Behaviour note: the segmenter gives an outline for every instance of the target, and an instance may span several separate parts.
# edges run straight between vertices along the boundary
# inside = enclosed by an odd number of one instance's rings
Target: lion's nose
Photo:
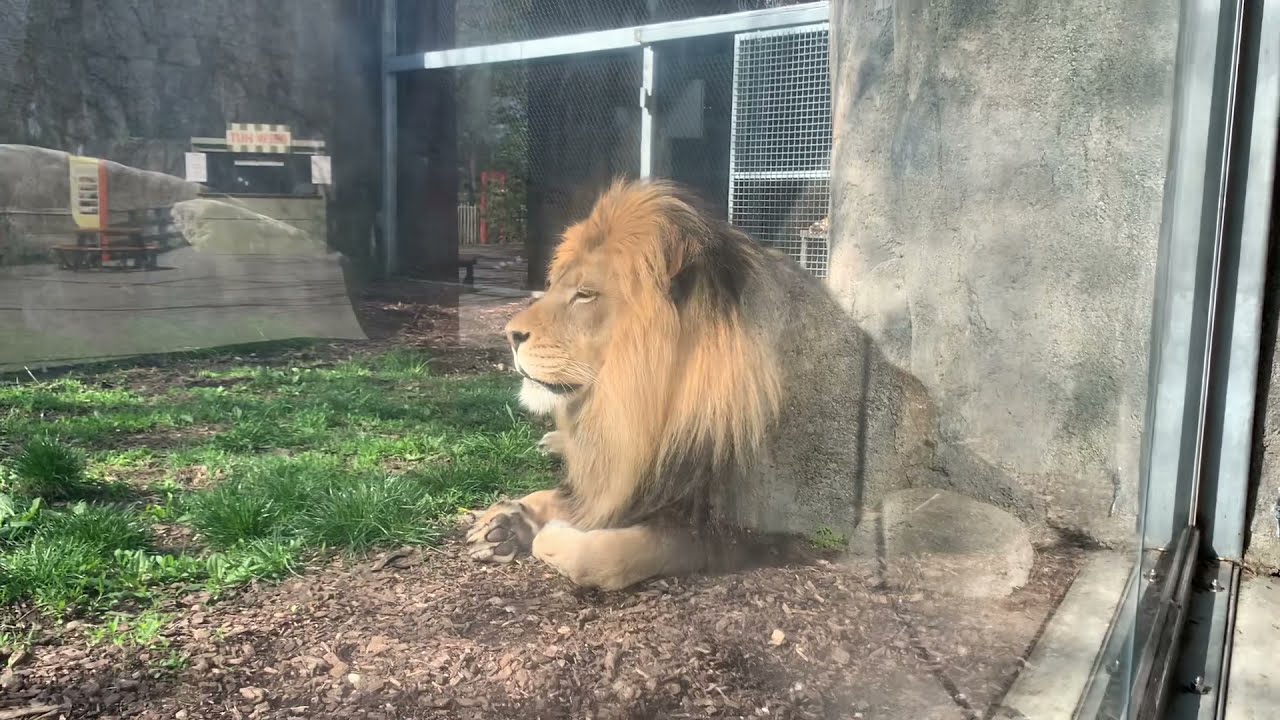
[[[530,333],[518,331],[509,331],[508,335],[513,351],[518,349],[523,342],[527,341]]]

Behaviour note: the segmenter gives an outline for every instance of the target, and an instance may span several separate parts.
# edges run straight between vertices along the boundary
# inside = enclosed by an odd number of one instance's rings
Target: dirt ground
[[[436,549],[405,549],[376,556],[328,560],[283,583],[257,585],[215,603],[200,592],[172,600],[165,655],[187,657],[185,666],[157,672],[161,650],[87,644],[82,626],[48,627],[31,651],[0,676],[0,718],[483,718],[864,718],[940,720],[989,717],[1085,558],[1078,549],[1041,547],[1030,583],[1004,600],[977,602],[882,590],[873,571],[826,563],[756,570],[726,576],[659,580],[622,593],[581,592],[534,559],[497,567],[470,562],[455,537]],[[369,294],[359,311],[370,343],[336,343],[297,352],[310,359],[345,356],[395,345],[431,348],[439,372],[501,369],[507,357],[498,334],[505,319],[528,299],[499,296],[443,297],[433,285],[405,284]]]

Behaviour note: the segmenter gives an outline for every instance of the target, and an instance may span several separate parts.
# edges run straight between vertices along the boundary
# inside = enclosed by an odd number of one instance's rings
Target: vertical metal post
[[[1208,548],[1217,557],[1241,562],[1244,554],[1255,407],[1262,328],[1263,307],[1277,142],[1276,131],[1280,108],[1280,14],[1275,3],[1244,4],[1237,24],[1243,24],[1239,63],[1241,70],[1236,96],[1237,108],[1225,173],[1228,192],[1222,211],[1221,227],[1224,237],[1220,294],[1216,304],[1209,393],[1212,415],[1208,429],[1208,450],[1197,520],[1205,532]]]
[[[397,194],[398,150],[397,136],[398,126],[397,75],[388,68],[389,60],[398,54],[397,26],[397,0],[383,0],[382,31],[382,62],[381,69],[382,91],[382,121],[383,159],[382,198],[383,274],[389,279],[397,270],[398,212]]]
[[[655,60],[654,51],[652,45],[647,44],[642,47],[642,86],[640,90],[640,104],[642,112],[641,135],[640,142],[641,146],[640,167],[639,175],[642,179],[652,176],[653,130],[653,101]]]
[[[1143,443],[1139,520],[1144,548],[1169,548],[1182,527],[1193,522],[1202,456],[1210,326],[1222,235],[1214,217],[1222,197],[1234,58],[1223,56],[1219,48],[1232,48],[1236,5],[1183,0],[1180,17],[1171,144],[1157,260],[1148,384],[1148,403]]]

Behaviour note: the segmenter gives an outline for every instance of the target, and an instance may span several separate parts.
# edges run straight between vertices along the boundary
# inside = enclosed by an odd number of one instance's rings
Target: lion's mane
[[[714,512],[717,494],[731,490],[736,477],[756,459],[779,408],[780,376],[775,349],[764,346],[744,305],[748,283],[767,282],[765,250],[736,229],[707,212],[696,198],[677,185],[658,181],[617,182],[602,195],[587,218],[566,231],[549,268],[553,279],[588,252],[603,252],[615,277],[629,278],[610,290],[621,295],[608,346],[590,390],[556,413],[557,424],[571,438],[563,450],[567,473],[564,485],[576,526],[587,528],[611,527],[651,520],[707,521]]]

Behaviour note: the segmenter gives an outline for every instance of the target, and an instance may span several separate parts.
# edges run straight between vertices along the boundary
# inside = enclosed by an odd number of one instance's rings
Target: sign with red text
[[[246,123],[229,123],[226,132],[226,142],[230,152],[263,153],[289,153],[292,146],[291,128],[286,125]]]

